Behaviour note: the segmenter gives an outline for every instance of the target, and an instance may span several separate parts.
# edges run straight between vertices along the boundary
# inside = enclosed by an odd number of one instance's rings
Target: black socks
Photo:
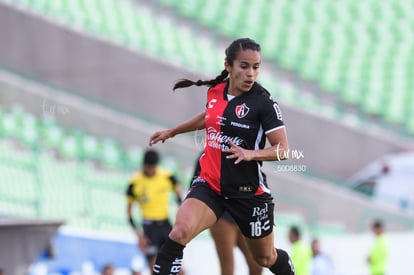
[[[162,275],[177,275],[181,268],[182,263],[184,246],[168,238],[161,248],[157,256],[155,264],[153,268],[153,274]],[[276,261],[273,266],[269,267],[270,271],[275,274],[280,275],[295,275],[295,272],[293,264],[289,256],[286,251],[280,249],[276,249],[278,256]]]
[[[174,275],[178,274],[181,268],[182,263],[184,246],[168,238],[161,248],[157,256],[156,261],[153,268],[153,274],[166,275]]]
[[[278,256],[276,261],[273,266],[269,267],[270,271],[275,274],[280,275],[296,275],[293,264],[289,256],[286,251],[280,249],[276,249]]]

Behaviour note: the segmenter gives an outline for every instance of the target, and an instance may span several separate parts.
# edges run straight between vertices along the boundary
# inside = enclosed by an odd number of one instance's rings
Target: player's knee
[[[273,255],[254,255],[254,259],[258,265],[262,266],[263,267],[269,267],[273,265],[275,261],[275,256]]]
[[[263,267],[269,267],[273,265],[275,263],[277,255],[275,249],[268,251],[270,253],[253,253],[253,257],[257,264]]]
[[[181,244],[187,244],[191,239],[192,234],[191,233],[191,227],[185,224],[175,224],[169,235],[170,239],[171,239]]]

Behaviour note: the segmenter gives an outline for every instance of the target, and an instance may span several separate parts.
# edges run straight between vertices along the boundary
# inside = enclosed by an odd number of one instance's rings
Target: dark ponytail
[[[207,86],[212,87],[224,81],[228,76],[228,72],[225,70],[223,70],[220,75],[218,75],[215,79],[207,80],[199,80],[195,82],[191,80],[187,79],[181,79],[176,82],[173,88],[173,90],[189,87],[194,85],[199,86]]]
[[[226,57],[225,58],[226,62],[231,66],[233,66],[233,63],[236,58],[239,51],[248,49],[260,52],[260,45],[253,40],[248,38],[241,38],[232,42],[228,48],[226,48],[225,53]],[[203,86],[203,85],[207,86],[212,87],[224,81],[228,76],[228,72],[224,69],[215,79],[207,80],[199,80],[195,82],[191,80],[187,79],[181,79],[176,82],[172,90],[189,87],[194,85],[199,86]]]

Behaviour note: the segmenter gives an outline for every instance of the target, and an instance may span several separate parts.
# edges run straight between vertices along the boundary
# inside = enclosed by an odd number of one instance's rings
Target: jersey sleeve
[[[134,192],[134,185],[131,181],[128,185],[126,192],[126,198],[128,203],[131,203],[135,201],[136,197],[135,193]]]
[[[168,178],[171,182],[173,186],[177,185],[178,183],[178,181],[175,175],[171,174]]]
[[[265,134],[272,132],[281,128],[284,127],[284,123],[282,119],[282,114],[278,104],[270,95],[266,95],[263,101],[261,112],[261,120]]]

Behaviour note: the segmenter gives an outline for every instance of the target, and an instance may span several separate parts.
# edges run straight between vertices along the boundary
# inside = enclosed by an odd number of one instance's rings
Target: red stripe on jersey
[[[257,195],[261,195],[265,193],[261,186],[259,184],[259,186],[255,194],[257,197]]]
[[[223,113],[229,101],[225,100],[223,90],[226,83],[222,83],[210,89],[209,89],[207,97],[206,118],[205,116],[206,136],[205,153],[201,159],[200,158],[201,172],[200,177],[204,179],[216,193],[221,194],[221,187],[220,183],[222,150],[224,144],[221,129],[221,122],[223,117]]]

